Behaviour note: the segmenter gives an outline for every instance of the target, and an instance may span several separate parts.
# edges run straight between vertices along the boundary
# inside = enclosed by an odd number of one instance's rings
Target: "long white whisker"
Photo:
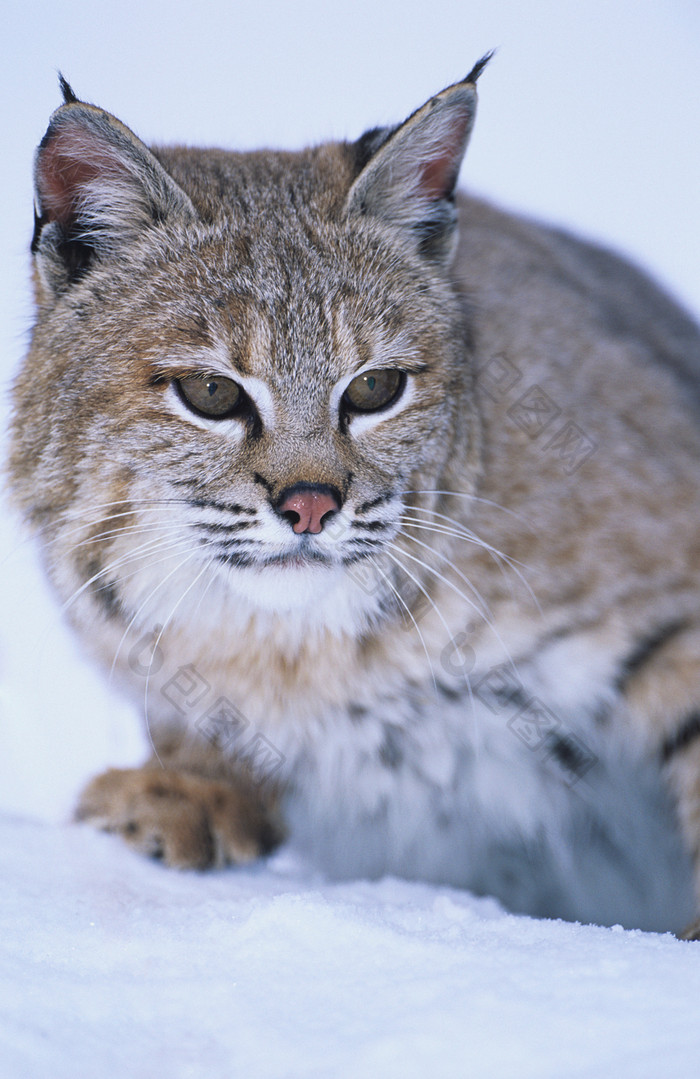
[[[452,641],[454,635],[451,631],[435,602],[421,583],[403,564],[399,558],[387,551],[389,556],[402,572],[411,579],[428,601],[437,615],[445,630],[448,642]],[[464,678],[468,693],[472,712],[472,719],[476,728],[476,717],[470,679],[468,673],[464,671]],[[403,554],[407,553],[398,548],[394,545],[390,544],[391,547]],[[437,683],[435,682],[436,691],[437,689]]]
[[[207,583],[200,596],[194,609],[193,616],[197,613],[213,582],[217,580],[216,572],[212,572]],[[215,558],[211,557],[207,564],[207,569],[215,568]]]
[[[72,507],[54,514],[38,531],[55,528],[66,523],[80,523],[87,524],[100,522],[103,511],[123,507],[128,507],[123,511],[126,515],[136,508],[141,512],[145,509],[161,509],[163,505],[180,504],[187,504],[187,499],[171,499],[137,498],[130,498],[91,503],[87,506]]]
[[[466,575],[462,573],[452,561],[444,554],[406,531],[402,530],[401,534],[406,538],[419,545],[424,549],[435,555],[448,565],[472,591],[478,601],[483,606],[483,611],[477,611],[485,620],[492,617],[492,613],[487,602],[481,594]],[[413,525],[411,527],[424,528],[422,525]],[[431,531],[430,526],[424,530]]]
[[[486,542],[469,530],[455,525],[452,518],[434,511],[413,507],[424,513],[428,513],[441,518],[452,523],[451,527],[456,527],[459,537],[480,547],[492,557],[505,577],[504,563],[516,576],[528,593],[540,614],[542,613],[539,602],[528,582],[520,571],[519,567],[526,569],[530,568],[512,558]],[[425,523],[420,519],[416,520],[405,514],[402,518],[406,523],[418,525]],[[439,524],[433,527],[440,528]]]
[[[391,581],[388,575],[380,567],[376,559],[371,559],[374,565],[388,586],[404,608],[415,628],[418,635],[427,659],[431,674],[432,679],[436,694],[438,691],[436,678],[430,655],[422,633],[415,617],[398,590]],[[405,572],[401,566],[402,572]]]
[[[463,538],[479,546],[496,558],[501,560],[513,568],[517,565],[527,568],[524,564],[518,562],[481,538],[470,529],[456,521],[451,517],[441,513],[421,507],[409,507],[413,513],[421,513],[436,517],[449,523],[445,526],[453,529]]]
[[[72,550],[77,550],[100,540],[148,534],[158,531],[162,531],[162,521],[158,521],[153,524],[144,524],[124,525],[109,529],[99,533],[89,535],[84,539],[72,545]]]
[[[467,492],[463,492],[448,490],[434,489],[436,490],[412,490],[404,492],[405,495],[435,495],[465,498],[473,502],[477,502],[499,510],[504,513],[514,517],[529,526],[527,519],[521,514],[494,501]]]
[[[118,645],[111,665],[109,679],[113,676],[116,663],[125,640],[144,609],[158,590],[191,559],[195,557],[196,552],[192,551],[190,544],[183,548],[187,553],[186,557],[182,560],[154,586],[132,615],[123,633]],[[180,543],[176,548],[174,544],[165,557],[154,562],[150,562],[148,566],[149,570],[156,566],[168,561],[173,553],[177,554],[181,553],[183,547]]]
[[[154,656],[166,629],[172,620],[177,610],[193,587],[198,583],[204,573],[211,567],[214,560],[210,558],[204,565],[182,594],[161,626],[153,646],[152,656]],[[144,715],[149,736],[156,757],[162,766],[164,765],[158,754],[152,737],[148,711],[148,697],[152,662],[148,668],[144,690]]]
[[[62,605],[60,609],[64,613],[90,586],[103,577],[112,575],[116,571],[143,556],[165,549],[175,550],[181,543],[186,542],[184,538],[175,543],[170,539],[161,536],[158,540],[151,539],[126,553],[119,558],[113,560],[81,585]],[[123,581],[134,574],[129,574],[120,578]]]
[[[440,524],[429,524],[404,514],[400,519],[407,527],[401,529],[401,534],[415,542],[420,543],[428,550],[435,550],[427,544],[422,543],[406,529],[410,528],[464,540],[480,545],[478,538],[474,539],[468,536],[464,536],[461,531],[456,531]],[[486,609],[490,609],[484,598],[469,579],[460,574],[462,578],[469,586]],[[506,576],[503,566],[498,559],[497,552],[494,559],[501,573],[508,584],[512,595],[513,593],[513,586]],[[436,551],[435,553],[449,563],[459,573],[456,566],[444,555]],[[537,602],[526,581],[522,581],[535,603]],[[506,560],[506,564],[517,576],[517,569]]]
[[[480,618],[485,619],[485,615],[478,607],[475,602],[452,582],[428,563],[393,543],[389,543],[387,546],[394,550],[398,550],[407,557],[429,571],[436,577],[451,588],[461,599],[470,606]]]
[[[429,522],[417,517],[412,516],[408,514],[403,514],[399,519],[402,523],[417,529],[421,528],[426,531],[430,531],[438,535],[464,540],[477,546],[483,549],[483,545],[475,538],[466,533],[462,530],[439,523]]]
[[[70,529],[61,528],[60,533],[61,538],[65,539],[78,532],[82,532],[96,525],[103,525],[110,521],[122,518],[131,518],[136,517],[136,513],[132,510],[101,516],[93,519],[86,516],[74,527]],[[149,512],[162,514],[162,507],[158,505],[140,507],[138,511],[139,515]],[[95,535],[88,534],[83,542],[89,542],[93,539],[100,538],[99,534]],[[78,517],[66,517],[64,523],[68,521],[77,521]],[[139,526],[141,522],[136,518],[135,527]]]
[[[123,633],[115,652],[111,666],[108,680],[111,685],[117,661],[123,645],[129,633],[143,610],[157,592],[173,575],[177,573],[191,560],[195,557],[195,552],[191,552],[156,584],[143,601],[132,617]],[[154,743],[148,720],[146,724],[150,743],[155,756],[161,765],[163,765]],[[155,653],[155,646],[152,651],[152,658]]]
[[[481,614],[472,600],[464,594],[462,590],[436,569],[423,560],[391,543],[386,546],[398,551],[422,567],[446,585],[478,614]],[[514,673],[517,674],[517,668],[493,621],[485,618],[484,620],[500,645]],[[446,625],[449,638],[453,637]],[[404,573],[408,571],[402,566]]]

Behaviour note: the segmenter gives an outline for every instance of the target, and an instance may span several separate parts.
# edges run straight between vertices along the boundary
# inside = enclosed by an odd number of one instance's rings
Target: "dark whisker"
[[[387,522],[376,520],[367,522],[353,521],[353,528],[365,529],[371,531],[383,531],[388,529],[392,526]]]
[[[255,522],[246,520],[228,524],[222,523],[211,523],[199,521],[194,523],[193,527],[199,531],[211,534],[232,533],[243,531],[251,528],[255,526]]]
[[[243,506],[236,503],[224,503],[211,499],[196,498],[186,500],[187,504],[195,508],[202,509],[212,509],[234,515],[238,515],[257,516],[257,510],[253,508]]]

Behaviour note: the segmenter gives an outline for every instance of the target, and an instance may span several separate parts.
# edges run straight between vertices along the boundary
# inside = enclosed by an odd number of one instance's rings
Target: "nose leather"
[[[299,534],[306,533],[319,534],[323,528],[323,519],[329,513],[337,512],[340,508],[339,501],[328,488],[297,487],[284,497],[277,508],[279,513],[289,519],[295,533]]]

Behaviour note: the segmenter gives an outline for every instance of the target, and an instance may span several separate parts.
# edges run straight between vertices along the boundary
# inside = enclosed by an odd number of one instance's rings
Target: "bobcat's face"
[[[100,274],[73,295],[80,305],[70,313],[72,345],[61,374],[61,404],[74,419],[60,452],[83,477],[76,483],[68,520],[77,572],[80,578],[97,576],[95,596],[136,611],[153,583],[153,568],[174,574],[173,586],[199,573],[206,588],[226,588],[269,609],[318,603],[319,595],[341,587],[348,568],[361,561],[373,566],[373,583],[392,573],[391,552],[411,490],[424,490],[443,465],[457,398],[454,350],[430,318],[437,298],[453,307],[453,297],[427,276],[420,294],[411,287],[415,266],[338,228],[319,235],[314,246],[299,236],[277,239],[268,229],[249,241],[247,263],[229,257],[229,236],[218,227],[215,235],[184,235],[181,250],[156,265],[150,252],[129,267],[130,285]],[[117,321],[112,314],[121,288],[129,287],[130,302]],[[110,573],[109,565],[123,565],[127,573]],[[169,598],[176,588],[161,587],[161,595]],[[75,441],[84,449],[77,460]]]
[[[413,148],[404,167],[389,136],[358,176],[348,167],[349,149],[337,149],[338,190],[329,192],[320,154],[228,160],[203,152],[179,162],[176,182],[136,138],[101,111],[69,101],[53,123],[38,154],[37,183],[41,215],[37,235],[40,314],[27,370],[17,383],[16,477],[27,472],[27,443],[35,460],[30,512],[44,527],[52,572],[61,592],[137,625],[189,615],[205,596],[229,594],[240,606],[273,610],[307,609],[326,622],[355,616],[366,621],[405,601],[397,592],[406,509],[434,505],[446,462],[469,434],[472,411],[465,372],[463,311],[445,272],[454,214],[436,186],[447,159],[423,167]],[[470,116],[471,96],[462,90],[455,137],[462,149]],[[383,169],[401,189],[389,199]],[[211,190],[219,184],[222,198],[212,211]],[[34,382],[51,389],[37,403]],[[407,574],[420,587],[418,570]]]

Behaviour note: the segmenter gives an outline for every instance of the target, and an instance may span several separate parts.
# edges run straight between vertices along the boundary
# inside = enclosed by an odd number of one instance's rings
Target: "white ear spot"
[[[158,373],[166,379],[182,378],[184,370],[193,375],[204,375],[236,382],[251,401],[264,428],[271,430],[275,426],[276,414],[273,394],[265,381],[256,377],[241,374],[236,368],[223,344],[215,344],[214,347],[194,350],[186,347],[176,348],[158,364]],[[227,436],[239,441],[244,437],[246,429],[246,419],[234,416],[227,418],[210,418],[191,411],[182,400],[175,387],[171,386],[165,398],[170,408],[181,418],[202,429],[219,433],[227,432]]]

